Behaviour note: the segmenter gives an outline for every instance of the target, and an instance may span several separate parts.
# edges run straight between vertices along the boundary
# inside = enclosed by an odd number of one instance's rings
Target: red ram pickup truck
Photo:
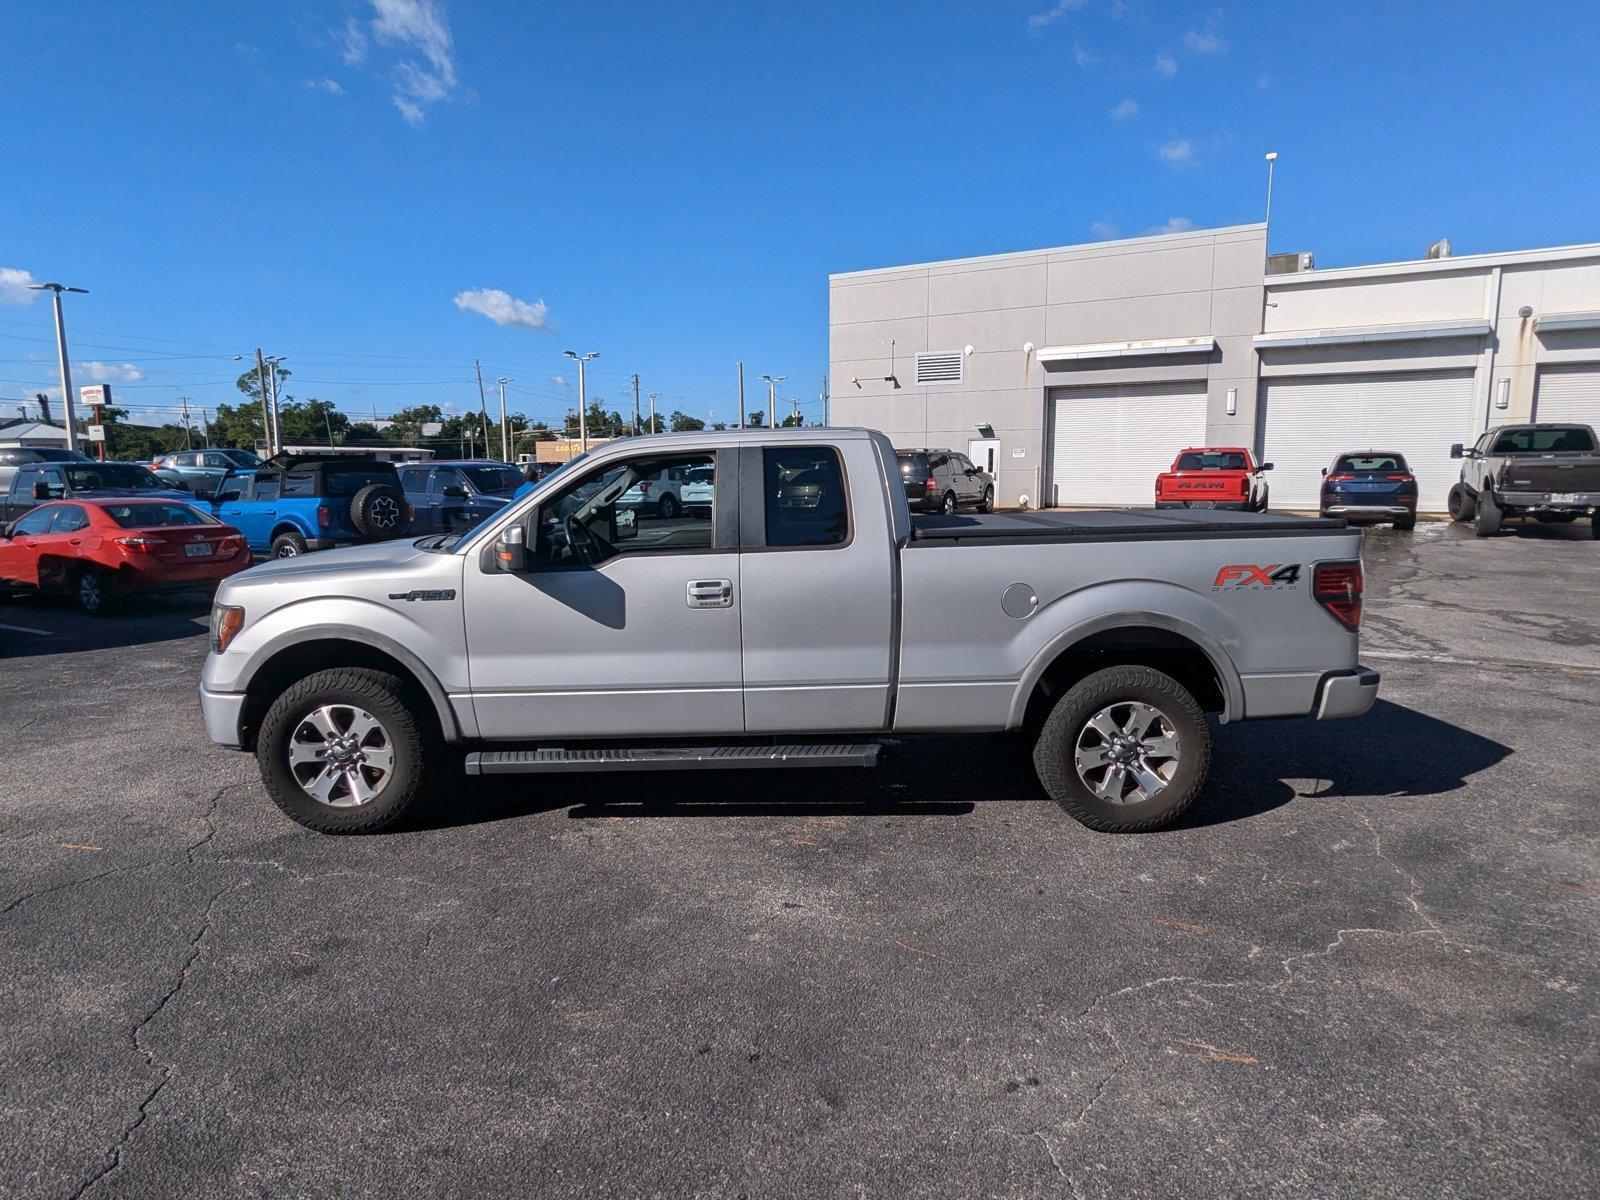
[[[1273,468],[1271,463],[1257,464],[1250,449],[1241,447],[1187,448],[1179,453],[1170,470],[1157,476],[1155,494],[1155,508],[1225,509],[1264,512],[1268,506],[1268,488],[1263,474]]]

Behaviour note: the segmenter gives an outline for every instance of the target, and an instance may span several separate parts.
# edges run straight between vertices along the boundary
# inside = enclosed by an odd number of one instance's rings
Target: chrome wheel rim
[[[957,506],[955,498],[951,495],[947,495],[943,503],[943,512],[947,515],[955,513]]]
[[[1080,731],[1074,749],[1074,764],[1081,782],[1098,798],[1111,804],[1136,804],[1155,798],[1173,781],[1179,764],[1179,747],[1175,726],[1155,707],[1138,701],[1121,701],[1106,706],[1089,718]]]
[[[290,738],[287,753],[290,771],[300,789],[320,804],[337,808],[361,806],[374,800],[384,791],[394,773],[394,745],[382,723],[368,712],[352,705],[330,704],[313,709],[300,720]]]

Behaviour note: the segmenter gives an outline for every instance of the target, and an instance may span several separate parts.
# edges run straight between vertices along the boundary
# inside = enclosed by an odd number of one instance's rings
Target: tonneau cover
[[[1147,509],[995,513],[984,515],[932,515],[912,517],[912,541],[985,540],[1104,540],[1179,538],[1190,536],[1271,536],[1302,533],[1330,533],[1347,527],[1341,519],[1260,514],[1223,510]]]

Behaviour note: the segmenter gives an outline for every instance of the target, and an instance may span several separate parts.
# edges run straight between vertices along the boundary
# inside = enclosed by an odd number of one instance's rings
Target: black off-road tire
[[[369,483],[357,491],[350,504],[351,522],[362,536],[371,540],[383,540],[398,537],[405,533],[409,525],[405,498],[400,489],[388,483]]]
[[[1476,505],[1473,497],[1468,493],[1463,484],[1457,483],[1449,491],[1447,505],[1449,514],[1454,521],[1465,522],[1473,519],[1476,511]]]
[[[992,511],[994,498],[994,491],[992,486],[986,488],[976,510],[981,513],[988,513]]]
[[[1405,532],[1409,532],[1414,530],[1416,525],[1416,517],[1413,515],[1408,517],[1398,518],[1393,522],[1393,527],[1396,531]]]
[[[1500,532],[1504,517],[1504,513],[1490,491],[1485,490],[1478,495],[1474,518],[1474,530],[1477,536],[1482,537],[1492,536]]]
[[[294,683],[273,702],[262,721],[255,750],[264,787],[277,806],[300,825],[326,834],[355,834],[372,832],[390,825],[422,806],[432,794],[446,752],[429,714],[421,709],[427,698],[413,695],[400,679],[385,672],[364,668],[335,668],[314,673]],[[360,707],[382,723],[395,753],[393,777],[378,795],[363,805],[332,808],[305,793],[295,778],[288,763],[289,741],[300,722],[313,710],[328,704]]]
[[[1590,520],[1591,538],[1595,540],[1600,540],[1600,510],[1596,510],[1591,516]]]
[[[1207,778],[1211,755],[1211,734],[1206,718],[1190,693],[1172,677],[1147,666],[1117,666],[1095,672],[1074,685],[1057,701],[1036,740],[1033,757],[1036,773],[1046,792],[1070,815],[1088,828],[1103,832],[1145,832],[1173,822],[1189,807]],[[1171,782],[1150,800],[1129,804],[1114,804],[1095,795],[1080,777],[1074,764],[1074,750],[1087,722],[1105,707],[1123,701],[1138,701],[1156,708],[1174,728],[1178,743],[1178,768]]]
[[[307,542],[299,533],[291,530],[281,533],[274,537],[270,545],[269,558],[278,559],[300,556],[308,552]]]

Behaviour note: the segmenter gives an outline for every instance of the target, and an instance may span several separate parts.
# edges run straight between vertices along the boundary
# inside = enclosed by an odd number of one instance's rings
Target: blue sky
[[[330,398],[352,413],[385,413],[416,402],[475,407],[472,362],[513,378],[514,403],[532,416],[557,420],[576,394],[562,349],[599,350],[589,389],[620,408],[632,372],[670,408],[733,417],[735,367],[790,376],[781,393],[814,403],[826,366],[828,272],[1260,219],[1266,149],[1279,150],[1272,248],[1315,251],[1321,266],[1414,257],[1444,234],[1459,253],[1599,240],[1600,4],[1268,4],[1221,7],[1130,0],[808,5],[471,3],[449,0],[113,5],[61,1],[7,5],[0,17],[0,160],[0,413],[56,378],[48,306],[17,285],[54,278],[93,290],[69,302],[76,384],[107,378],[125,404],[210,406],[233,395],[231,354],[257,346],[288,356],[298,394]]]

